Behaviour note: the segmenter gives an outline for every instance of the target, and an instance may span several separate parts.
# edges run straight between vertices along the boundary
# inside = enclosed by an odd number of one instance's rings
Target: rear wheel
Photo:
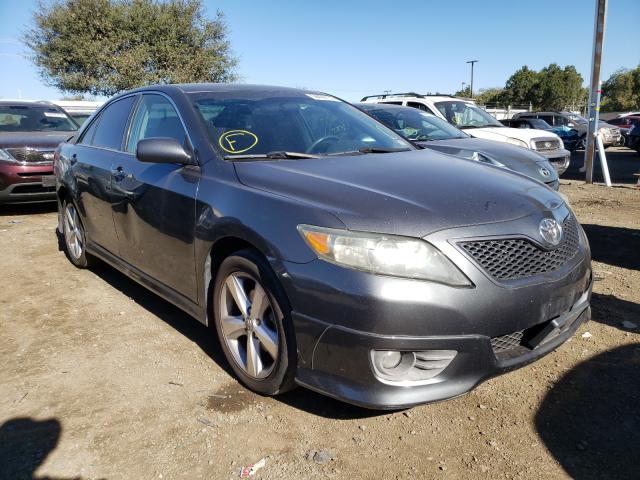
[[[86,253],[86,237],[84,229],[77,210],[73,202],[67,199],[63,205],[63,230],[65,253],[70,261],[78,268],[86,268],[90,266],[94,263],[94,258]]]
[[[242,383],[252,390],[265,395],[274,395],[293,388],[296,362],[295,353],[295,340],[286,299],[276,278],[267,262],[258,254],[251,250],[243,250],[225,259],[220,266],[215,281],[213,298],[215,326],[224,353],[234,372]]]

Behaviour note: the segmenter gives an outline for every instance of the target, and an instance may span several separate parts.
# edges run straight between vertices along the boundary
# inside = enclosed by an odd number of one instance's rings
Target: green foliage
[[[494,88],[481,89],[475,97],[474,99],[478,104],[483,105],[493,105],[505,103],[505,93],[503,88],[496,87]]]
[[[217,12],[215,18],[207,20],[201,0],[169,0],[161,2],[150,0],[53,0],[41,3],[33,15],[33,23],[23,39],[32,52],[32,59],[46,83],[67,92],[109,96],[124,90],[148,84],[194,82],[223,82],[235,79],[234,70],[237,60],[231,55],[227,34],[227,28],[221,13]]]
[[[459,90],[454,93],[454,96],[458,97],[469,98],[470,98],[471,94],[471,91],[469,86],[468,86],[463,89]]]
[[[503,94],[503,100],[513,105],[526,105],[531,103],[535,109],[550,110],[577,109],[586,102],[586,90],[582,87],[583,79],[574,66],[568,65],[563,68],[553,63],[537,72],[524,66],[518,70],[507,80]]]
[[[613,73],[602,85],[602,92],[601,109],[604,111],[635,111],[640,110],[640,65],[633,69],[620,69]]]

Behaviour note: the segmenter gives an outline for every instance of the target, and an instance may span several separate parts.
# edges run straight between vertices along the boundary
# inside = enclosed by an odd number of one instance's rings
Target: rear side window
[[[554,117],[551,115],[539,115],[538,118],[545,121],[550,125],[554,125]]]
[[[186,133],[177,112],[171,103],[164,97],[160,95],[150,94],[145,94],[140,102],[133,119],[132,123],[130,136],[127,143],[127,151],[133,153],[136,151],[137,144],[140,140],[150,138],[172,138],[176,140],[186,148],[189,147]]]
[[[122,150],[123,138],[131,109],[137,97],[132,96],[117,101],[109,105],[101,112],[96,129],[90,145],[116,150]],[[93,124],[87,133],[83,138],[83,143],[88,144],[89,135],[93,126]]]
[[[421,103],[415,102],[407,102],[407,106],[419,109],[428,113],[433,114],[435,113],[425,105]]]

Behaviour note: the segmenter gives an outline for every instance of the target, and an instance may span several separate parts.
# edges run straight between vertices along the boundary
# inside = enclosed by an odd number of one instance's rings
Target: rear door
[[[83,216],[84,226],[90,241],[99,245],[113,254],[118,254],[118,242],[114,226],[112,211],[113,197],[111,187],[111,171],[113,165],[122,155],[124,132],[136,97],[130,96],[116,101],[107,106],[92,123],[75,146],[70,160],[76,181],[78,207]]]
[[[135,154],[138,141],[148,138],[174,138],[184,145],[188,152],[192,149],[187,133],[175,107],[167,97],[159,94],[143,94],[133,115],[125,148],[127,152],[113,165],[114,220],[119,242],[120,256],[132,265],[172,289],[193,300],[197,298],[195,275],[194,245],[195,229],[195,202],[200,172],[199,167],[162,163],[146,163],[138,161]]]

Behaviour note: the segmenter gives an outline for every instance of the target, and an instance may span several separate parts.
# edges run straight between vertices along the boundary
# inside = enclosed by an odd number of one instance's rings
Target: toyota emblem
[[[540,174],[545,177],[549,177],[550,175],[550,171],[547,169],[543,167],[539,169]]]
[[[540,234],[543,239],[549,244],[555,246],[561,242],[562,238],[562,227],[560,223],[553,219],[545,218],[540,222],[539,229]]]

